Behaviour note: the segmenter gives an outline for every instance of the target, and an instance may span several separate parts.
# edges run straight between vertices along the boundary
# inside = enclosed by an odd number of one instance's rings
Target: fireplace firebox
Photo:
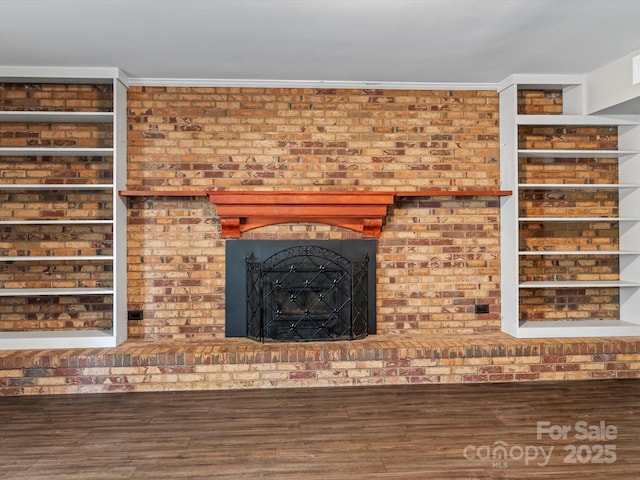
[[[375,332],[375,240],[276,241],[228,240],[226,250],[226,337],[243,336],[259,341],[323,341],[354,340]]]

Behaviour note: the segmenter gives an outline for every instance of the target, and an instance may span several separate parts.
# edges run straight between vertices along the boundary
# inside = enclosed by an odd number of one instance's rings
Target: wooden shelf
[[[348,191],[226,191],[208,191],[210,201],[217,205],[217,213],[221,219],[223,237],[236,238],[240,237],[242,232],[268,225],[303,222],[328,224],[360,232],[364,238],[376,238],[380,236],[383,220],[387,213],[387,208],[395,203],[395,197],[461,196],[498,195],[497,191],[476,190],[472,191],[450,191],[438,189],[404,192]]]
[[[343,193],[353,193],[357,194],[378,193],[392,194],[396,197],[423,197],[446,196],[460,197],[483,196],[508,196],[512,195],[512,190],[457,190],[435,189],[429,189],[427,190],[389,192],[350,192],[342,191],[320,192],[324,194],[331,195]],[[226,191],[199,190],[176,190],[172,191],[154,190],[119,190],[119,195],[125,197],[180,197],[207,196],[211,193],[222,193]],[[268,195],[278,193],[290,194],[295,192],[263,191],[259,192],[252,192]],[[235,193],[241,193],[236,191]]]
[[[471,197],[494,196],[500,197],[513,195],[511,190],[457,190],[435,189],[429,189],[427,190],[405,191],[394,192],[396,197],[432,197],[441,196],[464,197]]]
[[[239,238],[242,232],[269,225],[304,222],[329,224],[360,232],[366,238],[377,238],[380,234],[383,219],[387,213],[387,207],[393,205],[396,197],[428,197],[445,196],[458,197],[503,196],[511,195],[512,191],[498,190],[461,190],[429,189],[423,190],[391,192],[387,191],[262,191],[166,190],[120,190],[119,195],[125,197],[193,197],[208,196],[211,203],[216,204],[222,227],[222,236],[226,238]]]
[[[174,191],[150,190],[120,190],[118,195],[125,197],[207,197],[207,190],[196,190]]]

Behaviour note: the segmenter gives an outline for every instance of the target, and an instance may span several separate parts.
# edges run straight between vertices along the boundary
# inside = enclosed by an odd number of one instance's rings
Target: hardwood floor
[[[264,390],[247,390],[21,397],[0,397],[0,478],[13,480],[232,479],[358,480],[471,479],[636,479],[640,470],[640,380],[604,380],[583,382],[435,385]],[[489,458],[499,452],[507,453],[502,459]]]

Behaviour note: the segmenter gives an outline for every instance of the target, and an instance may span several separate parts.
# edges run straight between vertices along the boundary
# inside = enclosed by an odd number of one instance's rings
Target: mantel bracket
[[[345,228],[359,232],[366,238],[376,238],[380,236],[383,220],[387,213],[387,207],[394,204],[394,193],[386,192],[305,192],[241,191],[236,192],[224,191],[207,191],[211,203],[216,204],[217,214],[221,218],[222,238],[239,238],[243,232],[265,226],[286,223],[322,223]]]

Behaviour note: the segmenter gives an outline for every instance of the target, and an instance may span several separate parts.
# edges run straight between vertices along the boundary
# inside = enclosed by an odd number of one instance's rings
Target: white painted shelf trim
[[[106,348],[118,346],[118,341],[112,330],[108,330],[86,329],[88,330],[38,331],[34,332],[12,331],[2,332],[0,339],[0,349],[7,350],[20,350],[38,348],[56,349],[61,348]],[[39,347],[39,345],[46,345],[46,347]]]
[[[519,251],[517,255],[530,255],[534,256],[553,255],[582,255],[586,256],[609,255],[640,255],[640,251],[630,251],[608,250],[590,250],[582,251],[578,250],[570,251],[554,251],[550,250],[540,251],[535,251],[527,250],[525,251]]]
[[[559,149],[555,150],[551,149],[518,149],[518,154],[520,157],[537,158],[614,158],[618,158],[640,154],[640,151],[630,150],[597,150],[593,149],[587,150],[563,150]]]
[[[81,287],[77,288],[22,288],[14,289],[8,288],[0,289],[0,296],[7,297],[45,296],[55,296],[64,295],[68,296],[83,295],[109,295],[114,293],[113,288],[95,287],[88,287],[84,288]]]
[[[590,320],[572,319],[574,320],[550,321],[530,321],[522,322],[518,328],[518,338],[539,338],[600,337],[623,336],[638,336],[639,325],[629,322],[621,320],[616,320],[596,319]]]
[[[561,217],[519,217],[519,222],[565,222],[569,223],[578,222],[635,222],[640,221],[640,218],[636,217]]]
[[[112,112],[79,112],[57,111],[2,111],[0,114],[0,122],[41,123],[103,123],[108,124],[113,122],[114,116]]]
[[[548,189],[552,190],[559,189],[623,189],[640,188],[640,185],[634,184],[553,184],[535,183],[537,184],[529,183],[518,184],[519,189],[538,189],[536,190]]]
[[[534,126],[538,125],[559,126],[588,126],[637,125],[640,121],[640,116],[615,116],[609,117],[605,116],[585,115],[516,115],[515,118],[516,125],[530,125]]]
[[[640,287],[640,283],[635,282],[613,281],[536,281],[532,281],[530,282],[523,282],[519,284],[519,288],[583,288],[587,287],[602,288],[636,288]]]
[[[73,148],[55,147],[0,147],[0,156],[99,156],[108,157],[114,154],[114,148],[85,148],[77,147]]]
[[[63,190],[76,190],[80,191],[87,190],[113,190],[114,184],[51,184],[4,184],[0,185],[0,191],[7,190],[56,190],[54,191]]]
[[[78,220],[62,218],[58,220],[6,220],[0,221],[0,225],[46,225],[59,224],[63,225],[96,224],[113,224],[115,220],[95,219],[86,219]]]
[[[115,256],[109,255],[88,255],[84,256],[80,255],[76,256],[59,256],[0,256],[0,262],[9,262],[7,261],[16,262],[43,261],[90,261],[113,260]]]

